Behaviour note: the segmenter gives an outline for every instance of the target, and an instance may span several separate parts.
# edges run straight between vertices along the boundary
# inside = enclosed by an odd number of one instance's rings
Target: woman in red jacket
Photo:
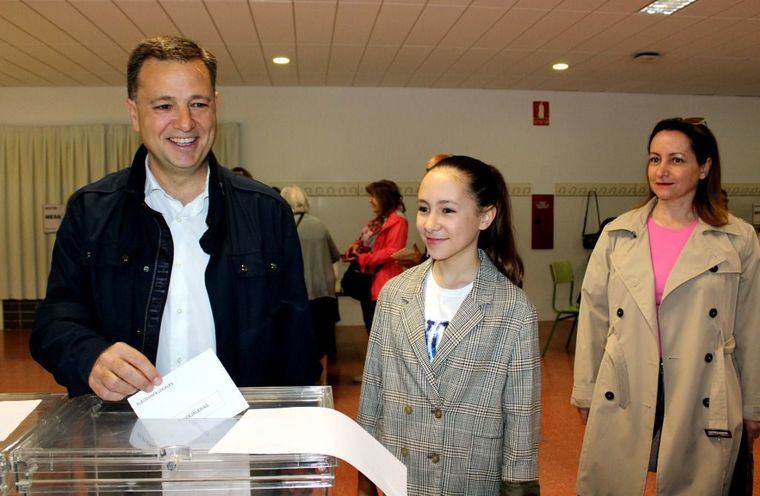
[[[382,180],[368,184],[366,188],[374,216],[362,229],[359,238],[348,247],[344,255],[345,260],[357,260],[362,271],[373,274],[370,299],[360,301],[364,323],[368,333],[371,329],[374,312],[378,296],[384,284],[393,277],[401,273],[403,269],[392,259],[392,254],[405,247],[408,234],[408,223],[404,216],[405,208],[398,186],[393,181]]]

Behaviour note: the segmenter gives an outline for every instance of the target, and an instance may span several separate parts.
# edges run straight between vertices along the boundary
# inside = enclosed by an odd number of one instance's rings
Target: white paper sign
[[[149,392],[140,391],[131,396],[128,401],[140,419],[230,418],[248,408],[248,404],[213,351],[208,349],[163,377],[163,383]]]
[[[231,430],[208,453],[269,454],[304,453],[323,454],[340,458],[354,466],[371,480],[388,496],[407,496],[407,468],[379,442],[349,417],[335,410],[317,407],[249,409]]]
[[[59,204],[47,204],[43,206],[43,229],[45,233],[54,233],[58,230],[65,212],[65,205]]]
[[[23,400],[19,401],[0,401],[0,441],[4,441],[21,423],[39,404],[42,400]]]

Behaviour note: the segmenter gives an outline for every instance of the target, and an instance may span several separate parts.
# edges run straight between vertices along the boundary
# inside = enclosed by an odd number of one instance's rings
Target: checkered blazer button
[[[404,412],[408,415],[412,414],[413,410],[411,406],[409,405],[405,405],[404,408]]]

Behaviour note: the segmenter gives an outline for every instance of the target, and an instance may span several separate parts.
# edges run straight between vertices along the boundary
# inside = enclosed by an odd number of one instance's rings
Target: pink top
[[[674,229],[660,226],[650,217],[647,222],[647,226],[649,234],[650,252],[654,274],[655,290],[655,301],[658,308],[661,302],[667,280],[683,248],[697,225],[697,219],[686,227]]]
[[[698,219],[685,227],[675,229],[659,226],[651,217],[646,221],[649,235],[650,251],[654,275],[655,289],[655,300],[658,318],[658,346],[662,358],[662,345],[659,333],[659,309],[667,280],[683,248],[697,225]]]

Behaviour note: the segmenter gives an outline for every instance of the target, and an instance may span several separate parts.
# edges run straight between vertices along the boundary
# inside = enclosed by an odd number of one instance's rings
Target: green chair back
[[[568,305],[573,307],[574,279],[574,274],[571,262],[569,261],[558,261],[550,264],[550,270],[553,282],[553,295],[552,302],[554,311],[559,312],[563,310],[563,306],[556,301],[557,297],[557,289],[558,285],[566,284],[570,285],[568,293]]]

